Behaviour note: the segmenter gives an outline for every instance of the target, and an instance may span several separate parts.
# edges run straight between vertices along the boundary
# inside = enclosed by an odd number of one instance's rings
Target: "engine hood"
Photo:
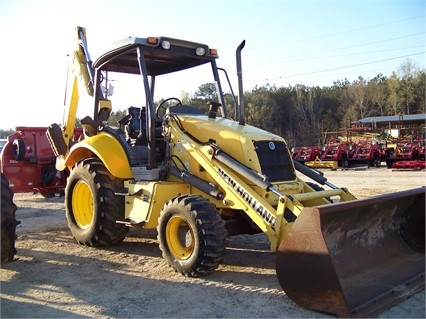
[[[285,144],[285,141],[282,137],[250,125],[241,125],[237,122],[229,119],[221,118],[212,119],[206,116],[196,115],[198,116],[187,115],[183,116],[178,116],[183,127],[188,134],[201,142],[206,143],[212,140],[226,153],[245,165],[259,172],[261,169],[256,151],[257,147],[255,142],[263,141],[280,142]]]

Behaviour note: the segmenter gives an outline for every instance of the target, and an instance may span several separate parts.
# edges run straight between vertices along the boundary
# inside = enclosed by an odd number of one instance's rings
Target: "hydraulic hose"
[[[324,176],[308,167],[295,160],[293,160],[294,165],[296,170],[297,170],[308,177],[322,185],[326,185],[333,189],[337,189],[338,187],[327,181],[327,180]]]
[[[220,200],[224,198],[224,194],[213,185],[202,179],[195,176],[184,170],[180,170],[175,166],[171,166],[170,169],[170,173],[176,177],[208,194],[216,199]]]
[[[273,186],[266,177],[257,173],[246,167],[222,151],[221,149],[217,148],[214,153],[214,158],[221,162],[249,180],[258,186],[266,190],[272,190]]]

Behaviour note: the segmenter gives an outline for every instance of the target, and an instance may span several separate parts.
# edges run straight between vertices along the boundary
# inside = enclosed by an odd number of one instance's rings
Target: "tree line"
[[[323,131],[341,131],[346,129],[351,122],[367,117],[414,114],[425,113],[425,88],[426,78],[424,70],[420,71],[408,60],[399,69],[399,73],[393,72],[388,78],[381,73],[369,81],[360,76],[355,81],[341,80],[335,81],[331,87],[312,87],[300,84],[293,86],[281,87],[266,85],[252,89],[244,93],[246,122],[274,133],[285,138],[290,146],[307,146],[320,145]],[[183,102],[190,105],[203,105],[213,94],[214,84],[204,84],[191,98],[187,97]],[[228,106],[233,104],[230,95],[226,96]],[[229,116],[233,117],[234,113],[230,112]]]
[[[389,77],[379,74],[371,80],[367,80],[360,76],[351,83],[347,79],[335,81],[332,86],[324,87],[314,87],[301,84],[285,87],[278,87],[274,85],[258,86],[244,93],[246,123],[256,126],[281,136],[285,138],[290,146],[308,146],[321,145],[322,132],[345,131],[352,122],[367,117],[414,114],[425,113],[425,92],[426,75],[424,70],[419,71],[413,63],[408,60],[400,66],[398,72],[393,72]],[[183,92],[181,98],[183,104],[197,106],[203,108],[207,113],[209,101],[215,100],[216,90],[214,83],[207,83],[200,86],[194,94]],[[235,119],[235,99],[228,92],[225,96],[229,117]],[[117,121],[126,116],[126,111],[117,111],[112,113],[109,121],[110,125],[116,125]]]
[[[346,129],[351,122],[367,117],[414,114],[425,113],[425,90],[426,76],[424,70],[419,70],[411,61],[407,60],[400,67],[397,72],[393,72],[389,77],[379,74],[371,80],[367,80],[360,76],[351,83],[347,79],[335,81],[331,87],[308,86],[301,84],[285,87],[278,87],[274,85],[258,86],[244,93],[246,123],[256,126],[281,136],[285,138],[290,146],[306,146],[321,145],[321,139],[323,131],[341,131]],[[193,96],[186,92],[181,95],[182,104],[200,106],[208,110],[208,101],[214,99],[216,86],[212,83],[207,83],[200,86]],[[127,110],[118,110],[112,112],[108,124],[115,126],[127,114]],[[224,95],[229,109],[229,117],[234,118],[234,99],[229,93]],[[10,130],[0,130],[0,134],[3,138],[14,132]]]

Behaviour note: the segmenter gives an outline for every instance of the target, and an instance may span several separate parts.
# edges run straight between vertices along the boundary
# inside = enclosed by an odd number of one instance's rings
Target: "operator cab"
[[[95,96],[94,123],[97,123],[101,111],[98,106],[103,97],[105,89],[108,85],[107,80],[116,81],[117,85],[124,83],[122,93],[126,88],[129,92],[123,95],[123,99],[138,98],[133,103],[145,105],[141,107],[132,106],[128,108],[127,114],[119,123],[120,128],[116,129],[109,127],[104,129],[117,136],[127,153],[131,167],[142,166],[151,171],[159,170],[161,163],[166,159],[166,142],[162,132],[162,120],[165,114],[200,115],[204,113],[199,107],[184,105],[178,98],[170,98],[163,100],[156,107],[154,101],[154,92],[165,87],[179,86],[181,82],[177,82],[157,88],[159,82],[171,75],[184,73],[179,71],[197,72],[196,76],[190,74],[187,78],[200,78],[202,74],[206,73],[210,75],[210,82],[214,82],[217,102],[211,103],[209,117],[215,118],[220,108],[220,115],[227,118],[227,114],[216,62],[218,56],[216,51],[203,44],[165,37],[153,37],[143,38],[131,37],[114,43],[112,49],[98,58],[93,64],[95,72]],[[151,179],[158,179],[158,174],[154,173]],[[191,70],[196,67],[196,71]],[[119,93],[119,89],[114,89]]]

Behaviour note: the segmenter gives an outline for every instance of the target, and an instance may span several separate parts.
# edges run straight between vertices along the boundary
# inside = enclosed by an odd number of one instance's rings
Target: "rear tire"
[[[187,276],[196,277],[206,274],[216,269],[223,260],[225,252],[226,240],[227,233],[225,227],[225,223],[215,206],[207,200],[200,196],[188,195],[184,195],[175,198],[167,202],[161,212],[157,229],[160,248],[163,256],[171,267],[177,271]]]
[[[15,246],[15,242],[17,238],[16,233],[16,226],[21,223],[17,221],[15,213],[17,208],[13,201],[14,192],[10,188],[8,179],[1,173],[1,261],[13,261],[14,257],[17,252]]]
[[[375,167],[379,168],[381,166],[381,162],[380,158],[376,158],[374,162],[375,163]]]
[[[65,192],[66,214],[68,225],[73,235],[77,242],[83,245],[96,247],[101,246],[109,246],[121,242],[125,237],[129,229],[127,226],[115,222],[124,220],[124,197],[115,195],[123,186],[123,180],[112,176],[100,160],[92,158],[79,162],[72,170],[69,176]]]
[[[349,168],[349,162],[347,157],[346,156],[342,156],[340,163],[340,165],[344,168]]]

